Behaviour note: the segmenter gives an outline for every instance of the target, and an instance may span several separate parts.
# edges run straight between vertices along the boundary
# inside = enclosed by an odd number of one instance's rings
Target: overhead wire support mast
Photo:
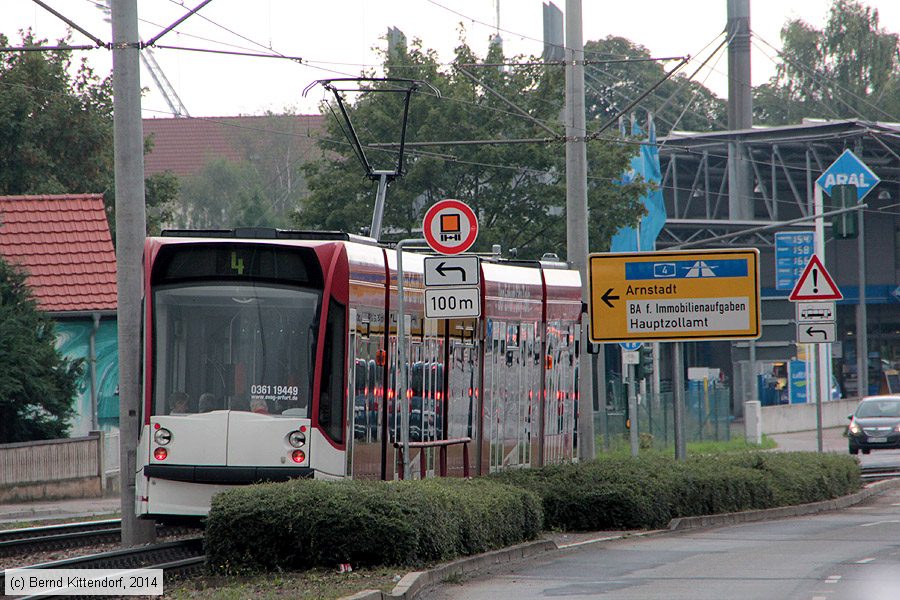
[[[424,81],[400,78],[339,78],[314,81],[304,89],[302,94],[304,98],[313,87],[320,85],[333,94],[347,128],[341,127],[351,144],[358,159],[366,172],[366,176],[371,180],[378,181],[378,188],[369,235],[376,240],[380,238],[387,187],[389,183],[403,175],[403,165],[409,109],[412,94],[424,86],[430,89],[437,98],[441,97],[440,90]],[[386,170],[375,169],[365,153],[364,147],[360,141],[352,122],[341,93],[349,91],[401,93],[405,94],[397,162],[394,169]],[[378,88],[361,88],[363,82],[382,83],[398,87]],[[355,82],[355,87],[344,88],[341,84]]]

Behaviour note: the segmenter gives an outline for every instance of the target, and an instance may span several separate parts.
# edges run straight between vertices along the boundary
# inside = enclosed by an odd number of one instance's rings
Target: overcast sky
[[[386,47],[384,36],[389,25],[400,28],[409,39],[421,38],[425,46],[436,50],[443,61],[451,60],[462,22],[470,46],[483,57],[490,36],[495,33],[499,1],[499,24],[506,54],[538,55],[542,49],[542,0],[213,0],[158,42],[174,46],[280,54],[301,57],[305,64],[279,59],[247,58],[158,48],[154,55],[191,116],[255,115],[270,111],[314,112],[323,92],[317,88],[304,100],[302,90],[315,79],[355,76],[364,68],[379,64],[372,47]],[[617,34],[648,48],[654,56],[705,56],[704,49],[725,29],[727,0],[582,0],[585,41]],[[787,19],[800,18],[820,29],[825,24],[831,0],[751,0],[751,27],[755,35],[752,58],[754,86],[764,82],[774,73],[774,50],[765,43],[780,46],[779,31]],[[53,40],[65,34],[66,24],[30,0],[3,0],[0,29],[18,43],[17,30],[30,27],[36,35]],[[149,39],[182,16],[189,7],[197,6],[201,0],[138,0],[141,38]],[[101,8],[102,0],[44,0],[48,4],[97,37],[111,39],[110,27]],[[713,62],[695,78],[722,97],[727,96],[726,61],[724,53],[718,62]],[[881,28],[900,33],[900,0],[869,0],[862,3],[879,10]],[[146,71],[142,71],[142,85],[149,88],[143,102],[144,117],[169,117],[169,109]],[[101,75],[109,72],[111,61],[108,50],[83,52]],[[72,44],[91,43],[81,33],[73,32]],[[566,0],[555,1],[564,10]]]

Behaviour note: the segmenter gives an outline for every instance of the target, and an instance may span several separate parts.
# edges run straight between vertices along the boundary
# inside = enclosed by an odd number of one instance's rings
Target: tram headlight
[[[304,446],[306,442],[306,437],[304,433],[300,431],[294,431],[289,434],[288,442],[291,446],[295,448],[300,448]]]
[[[171,431],[165,428],[158,428],[154,433],[154,440],[157,444],[161,446],[165,446],[169,444],[172,439],[172,435]]]

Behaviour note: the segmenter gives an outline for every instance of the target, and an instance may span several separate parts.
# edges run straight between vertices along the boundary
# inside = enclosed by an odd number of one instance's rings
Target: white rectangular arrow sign
[[[797,323],[797,343],[821,343],[834,342],[836,339],[836,332],[835,323]]]
[[[426,287],[449,286],[477,286],[480,282],[480,259],[476,256],[441,256],[437,257],[425,257],[424,262],[424,279]]]

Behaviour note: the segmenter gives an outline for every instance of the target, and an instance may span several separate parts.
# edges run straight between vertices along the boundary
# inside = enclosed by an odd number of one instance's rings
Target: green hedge
[[[682,462],[653,453],[637,457],[604,458],[590,462],[500,473],[490,478],[536,492],[543,500],[545,528],[564,530],[602,530],[664,527],[672,518],[767,508],[829,499],[857,491],[861,486],[858,463],[850,456],[807,453],[771,453],[751,452],[692,457]]]
[[[523,489],[482,478],[475,480],[442,479],[402,482],[331,482],[304,480],[252,486],[230,490],[215,497],[208,517],[205,537],[208,563],[215,572],[236,573],[278,569],[301,569],[347,563],[357,566],[374,565],[415,565],[483,552],[537,538],[542,529],[542,513],[540,497]]]

